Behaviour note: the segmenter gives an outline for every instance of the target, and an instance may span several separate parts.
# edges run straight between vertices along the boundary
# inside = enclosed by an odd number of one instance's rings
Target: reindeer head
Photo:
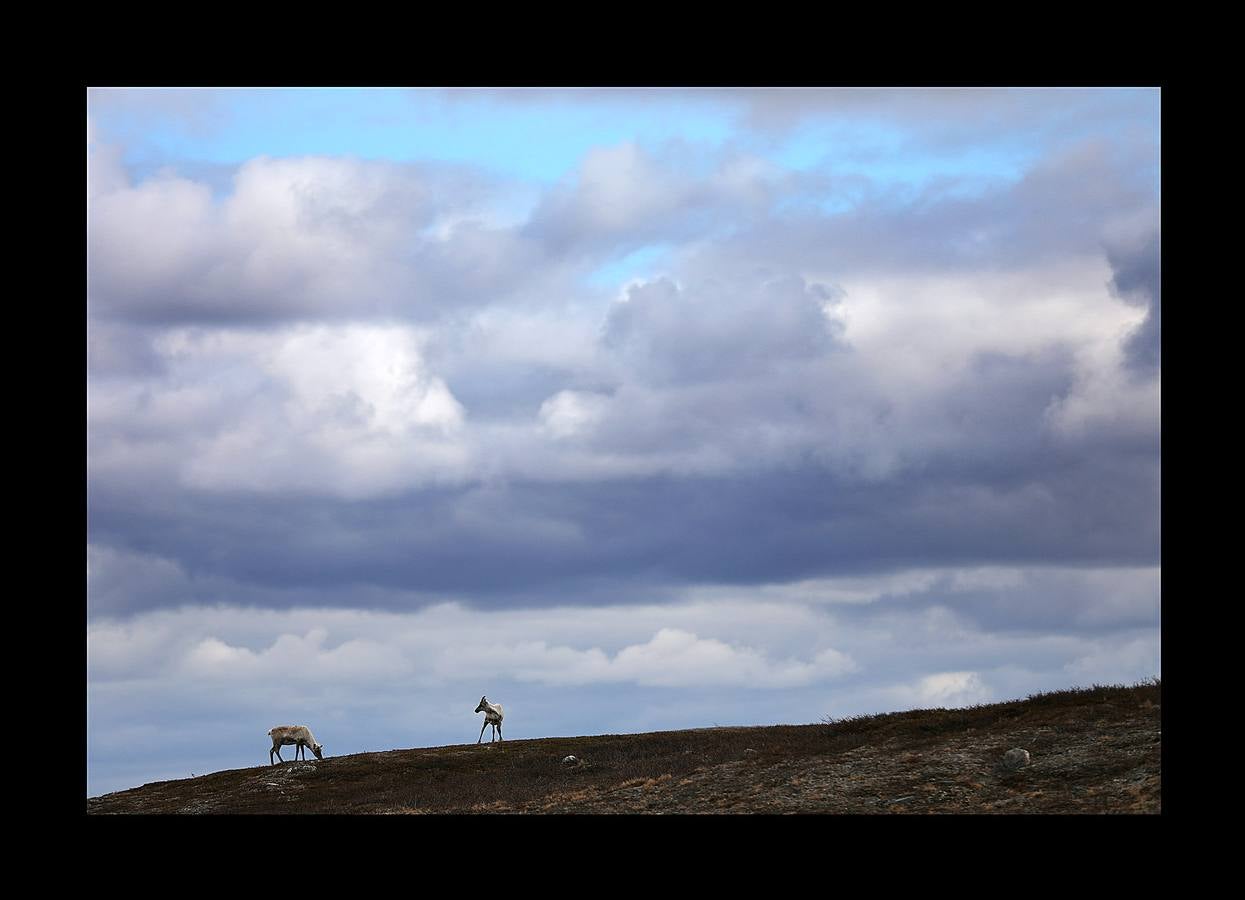
[[[311,748],[313,752],[317,759],[323,759],[323,753],[322,755],[323,745],[321,744],[317,743],[313,744]]]
[[[474,711],[475,712],[487,711],[487,706],[488,706],[486,697],[482,696],[479,704]]]

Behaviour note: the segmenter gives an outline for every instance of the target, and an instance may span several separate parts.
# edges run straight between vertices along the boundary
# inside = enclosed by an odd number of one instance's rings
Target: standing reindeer
[[[485,719],[477,743],[481,742],[484,729],[490,725],[494,726],[491,740],[501,740],[501,730],[503,715],[502,705],[489,703],[483,695],[474,712],[485,712]]]

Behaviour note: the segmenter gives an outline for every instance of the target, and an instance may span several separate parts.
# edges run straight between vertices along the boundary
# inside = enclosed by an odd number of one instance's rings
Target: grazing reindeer
[[[307,726],[277,726],[266,732],[272,738],[272,747],[270,751],[270,764],[274,764],[273,759],[274,752],[278,760],[284,761],[280,754],[280,747],[284,745],[296,745],[295,760],[299,758],[300,751],[305,761],[305,748],[310,747],[317,759],[323,759],[322,752],[323,748],[321,744],[317,742]]]
[[[481,742],[484,729],[490,725],[493,725],[492,740],[501,740],[501,729],[503,717],[502,705],[489,703],[486,698],[482,696],[481,700],[474,712],[485,712],[485,718],[477,744]]]

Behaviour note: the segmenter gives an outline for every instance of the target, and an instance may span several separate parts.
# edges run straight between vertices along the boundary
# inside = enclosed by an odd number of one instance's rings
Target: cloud
[[[927,572],[925,582],[917,582],[912,590],[886,596],[889,606],[915,611],[936,606],[952,611],[958,618],[990,632],[1034,634],[1065,630],[1083,634],[1105,634],[1129,628],[1157,628],[1160,622],[1161,595],[1160,571],[1157,566],[1094,568],[992,566]],[[849,609],[843,615],[853,616],[859,613]]]
[[[89,464],[100,477],[134,473],[131,462],[150,471],[151,458],[130,453],[137,448],[162,457],[172,483],[205,490],[245,489],[263,493],[325,487],[337,495],[373,494],[390,487],[438,480],[463,468],[466,451],[454,440],[466,413],[440,378],[428,371],[422,353],[423,338],[417,330],[399,323],[337,326],[293,326],[268,332],[179,330],[167,332],[157,343],[166,378],[141,384],[125,381],[94,382],[88,388]]]
[[[699,239],[721,230],[722,221],[761,214],[773,202],[785,181],[781,172],[761,158],[736,152],[714,153],[707,160],[703,150],[672,141],[654,152],[633,141],[588,151],[577,170],[548,192],[521,230],[523,235],[541,244],[549,254],[569,257],[621,250],[626,253],[657,241]]]
[[[90,318],[87,327],[87,367],[90,378],[95,381],[116,377],[143,378],[164,376],[166,372],[161,355],[154,345],[157,337],[145,329]]]
[[[541,405],[539,415],[545,427],[554,437],[561,438],[569,437],[591,428],[605,413],[608,400],[606,396],[579,391],[563,390],[552,396]]]
[[[421,357],[419,335],[403,327],[357,326],[333,329],[322,327],[296,330],[272,350],[267,360],[268,371],[289,384],[301,413],[313,417],[328,411],[331,416],[339,411],[333,407],[346,407],[345,417],[356,419],[367,430],[397,435],[425,426],[447,433],[461,427],[465,413],[440,379],[426,375]]]
[[[927,140],[954,141],[961,144],[996,139],[1001,133],[1048,138],[1052,115],[1059,114],[1063,132],[1075,135],[1087,128],[1102,129],[1105,122],[1133,128],[1142,115],[1158,117],[1158,89],[1124,92],[1113,89],[1050,89],[930,88],[918,90],[898,90],[889,88],[809,87],[711,90],[691,94],[742,105],[745,123],[757,129],[783,131],[811,122],[858,119],[892,123]]]
[[[87,601],[89,614],[118,615],[159,606],[177,606],[196,599],[191,582],[184,570],[174,561],[153,555],[130,552],[96,544],[87,544]]]
[[[998,564],[1156,565],[1160,530],[1156,462],[1075,462],[1060,470],[1038,454],[986,471],[957,470],[952,459],[940,474],[921,470],[880,480],[839,477],[816,464],[769,471],[689,478],[666,475],[599,480],[511,480],[479,485],[432,484],[396,495],[358,494],[346,505],[334,494],[264,490],[242,492],[174,491],[156,484],[140,499],[111,472],[88,492],[88,526],[94,540],[116,548],[142,547],[202,577],[212,576],[283,591],[270,598],[281,605],[351,585],[411,591],[410,600],[445,593],[495,607],[510,604],[547,605],[564,596],[621,600],[662,585],[758,584],[913,567]],[[323,460],[299,459],[269,470],[273,479],[311,478],[323,462],[322,474],[339,472]],[[377,469],[368,481],[345,482],[345,487],[369,488],[385,471]],[[140,455],[132,479],[153,470]],[[247,472],[256,479],[267,470],[252,463]]]
[[[905,690],[914,695],[917,703],[923,708],[932,706],[945,707],[965,706],[981,702],[991,693],[977,672],[943,672],[926,676]]]
[[[879,282],[838,290],[794,275],[771,275],[682,284],[663,278],[633,284],[625,298],[598,312],[599,342],[588,318],[553,329],[547,317],[512,316],[456,334],[387,321],[238,329],[170,329],[140,345],[153,356],[147,368],[89,384],[90,467],[117,479],[135,461],[198,489],[309,490],[350,497],[486,478],[548,481],[689,475],[714,477],[817,462],[845,480],[885,481],[944,460],[1019,458],[1052,434],[1073,442],[1100,429],[1097,410],[1129,419],[1138,437],[1157,432],[1152,402],[1144,386],[1113,402],[1113,360],[1094,348],[1118,348],[1119,308],[1098,281],[1097,294],[1015,276],[990,282]],[[502,351],[496,328],[531,338],[526,351]],[[1100,271],[1072,269],[1070,276],[1090,281]],[[916,302],[921,315],[904,319],[905,304]],[[142,409],[143,424],[120,427]],[[559,346],[581,340],[573,353]]]
[[[1145,165],[1120,159],[1121,151],[1113,142],[1090,138],[1040,157],[1014,177],[992,180],[967,193],[961,179],[945,178],[898,186],[864,176],[845,180],[832,168],[795,177],[781,198],[805,199],[786,207],[780,202],[762,211],[731,216],[732,227],[715,233],[713,239],[686,243],[681,258],[685,277],[722,277],[759,268],[798,272],[813,280],[825,279],[850,289],[850,281],[903,276],[910,278],[965,274],[986,275],[1065,265],[1088,258],[1102,260],[1102,243],[1123,221],[1158,221],[1158,198]],[[1152,158],[1139,150],[1133,150],[1147,164]]]
[[[444,603],[413,614],[370,614],[338,609],[311,616],[296,610],[280,614],[226,607],[149,615],[126,622],[108,621],[91,625],[88,635],[88,667],[93,683],[121,683],[136,677],[167,679],[171,684],[188,680],[207,686],[246,685],[271,693],[282,685],[304,684],[295,674],[311,678],[305,689],[319,696],[323,686],[384,686],[387,694],[396,682],[429,686],[481,679],[545,685],[630,684],[655,687],[736,686],[754,689],[778,689],[838,678],[859,668],[849,655],[816,639],[804,654],[773,658],[763,649],[740,642],[742,620],[762,623],[758,611],[738,605],[717,608],[728,615],[719,626],[733,638],[703,637],[679,625],[653,627],[663,619],[709,626],[710,612],[704,605],[670,609],[644,605],[624,619],[606,608],[587,616],[572,608],[554,609],[533,617],[514,613],[486,616]],[[778,610],[780,618],[796,615],[822,633],[828,622],[795,609]],[[776,637],[772,620],[752,637]],[[641,639],[624,644],[628,633]],[[553,635],[552,643],[536,636]]]
[[[328,649],[324,645],[328,632],[323,628],[315,628],[303,635],[283,634],[270,646],[258,652],[242,647],[233,646],[215,637],[205,637],[190,648],[180,664],[185,675],[219,684],[224,681],[247,684],[305,673],[327,682],[339,684],[346,682],[370,683],[375,680],[408,677],[412,667],[398,649],[375,640],[350,639]]]
[[[513,288],[533,266],[540,249],[528,246],[514,231],[490,225],[486,176],[452,167],[324,157],[256,158],[237,166],[227,192],[218,199],[209,186],[167,167],[132,185],[114,148],[92,145],[90,152],[88,220],[88,304],[94,316],[156,325],[270,323],[293,319],[403,316],[417,320],[435,319],[448,310],[479,304]],[[496,191],[506,203],[507,188]]]
[[[771,661],[752,647],[734,645],[677,628],[661,628],[648,642],[625,646],[612,657],[595,647],[583,651],[538,641],[455,652],[453,662],[456,670],[471,669],[483,677],[506,677],[550,685],[608,683],[632,683],[645,686],[676,687],[733,685],[756,689],[789,687],[839,675],[857,668],[850,656],[832,648],[823,648],[809,661],[794,659]]]
[[[411,613],[370,613],[346,609],[271,611],[233,607],[202,607],[92,623],[88,630],[88,668],[92,684],[131,684],[145,678],[175,694],[178,683],[199,683],[210,693],[231,682],[311,699],[346,683],[373,686],[396,703],[404,692],[398,682],[428,691],[475,680],[527,683],[522,692],[540,696],[547,687],[622,684],[667,688],[743,687],[775,691],[843,681],[847,693],[866,688],[879,673],[917,672],[903,681],[904,702],[959,702],[986,691],[984,673],[1027,661],[1036,669],[1107,673],[1113,664],[1122,672],[1153,656],[1155,643],[1123,632],[1107,637],[1006,636],[975,627],[947,613],[878,606],[869,617],[850,622],[794,602],[757,604],[737,601],[637,605],[629,610],[564,607],[531,613],[478,611],[447,603]],[[947,669],[946,659],[968,660],[973,669]],[[269,703],[272,697],[257,693],[254,703]],[[899,630],[898,642],[886,636]]]
[[[648,381],[681,382],[743,378],[791,362],[826,354],[832,350],[842,326],[832,317],[836,291],[825,284],[808,284],[798,274],[783,277],[725,282],[706,281],[684,288],[666,277],[628,287],[625,300],[612,306],[604,331],[604,344],[627,358],[628,375]]]
[[[780,687],[806,683],[818,677],[831,677],[853,670],[856,666],[849,656],[832,648],[821,649],[812,662],[789,660],[774,664],[750,647],[734,647],[715,639],[703,639],[692,633],[676,629],[662,629],[646,644],[629,646],[620,651],[614,661],[615,675],[632,678],[640,683],[673,686],[708,682],[736,684],[751,687]]]
[[[1161,256],[1160,237],[1158,231],[1151,231],[1126,243],[1117,243],[1108,248],[1108,257],[1113,270],[1112,289],[1128,302],[1145,306],[1147,316],[1125,340],[1124,349],[1127,364],[1132,371],[1149,377],[1158,373],[1161,353]]]
[[[1073,684],[1080,686],[1089,686],[1094,684],[1135,683],[1159,676],[1161,672],[1161,638],[1157,633],[1140,636],[1124,634],[1108,636],[1097,641],[1077,658],[1065,664],[1064,671],[1073,678]]]

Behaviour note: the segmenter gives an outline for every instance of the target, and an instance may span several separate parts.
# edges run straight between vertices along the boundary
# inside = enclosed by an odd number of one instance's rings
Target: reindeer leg
[[[482,726],[479,738],[478,737],[477,744],[481,743],[482,739],[483,732],[488,725],[486,721]]]
[[[499,742],[503,739],[502,736],[502,724],[499,722],[497,725],[498,738]]]
[[[280,745],[274,748],[276,755],[277,759],[283,763],[284,761],[281,755],[280,750]]]

